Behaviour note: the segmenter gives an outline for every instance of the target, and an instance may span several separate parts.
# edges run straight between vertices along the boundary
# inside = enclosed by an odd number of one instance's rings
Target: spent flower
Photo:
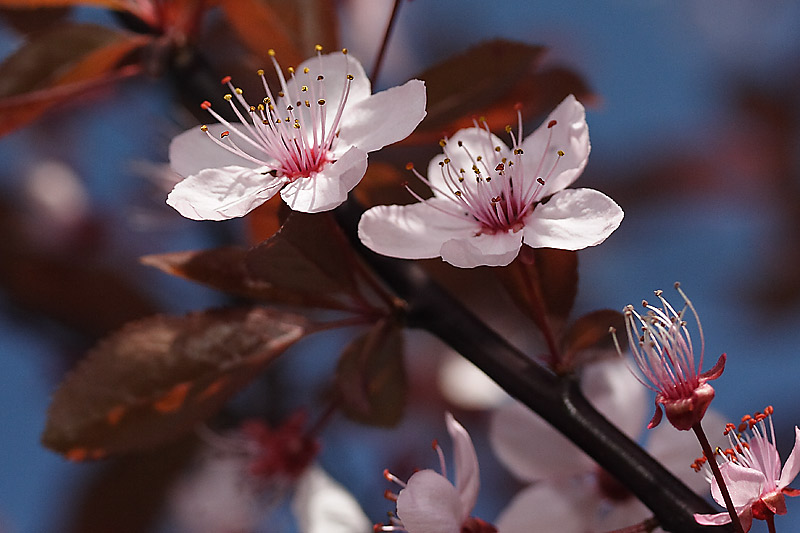
[[[219,123],[190,130],[176,137],[170,147],[170,160],[175,171],[187,177],[168,194],[167,202],[185,217],[198,220],[223,220],[245,215],[279,192],[284,200],[293,210],[312,213],[331,210],[340,205],[365,174],[368,153],[407,137],[425,116],[425,85],[418,80],[374,94],[361,64],[346,52],[323,55],[317,45],[317,55],[288,70],[291,75],[287,80],[271,49],[269,54],[280,83],[278,92],[271,91],[263,70],[258,71],[267,97],[249,102],[228,76],[221,81],[231,89],[225,98],[238,120],[228,121],[206,101],[201,106]]]
[[[772,418],[773,408],[769,405],[763,412],[744,416],[740,425],[727,424],[725,432],[730,442],[730,448],[718,451],[721,458],[720,472],[731,495],[733,505],[745,531],[750,531],[753,518],[771,521],[775,515],[787,514],[785,496],[799,496],[800,490],[787,487],[800,471],[800,429],[795,425],[795,444],[782,469],[779,455],[775,443],[775,436]],[[731,518],[728,512],[714,514],[695,514],[696,521],[703,525],[718,525],[730,523]],[[725,506],[717,480],[709,475],[712,497],[721,505]],[[704,461],[703,457],[697,461],[698,470]]]
[[[427,179],[409,165],[409,169],[433,191],[433,198],[423,199],[408,189],[419,202],[411,205],[376,206],[364,213],[359,224],[359,237],[366,246],[379,254],[406,259],[441,258],[455,266],[467,268],[483,265],[502,266],[509,264],[518,254],[523,243],[534,248],[543,247],[576,250],[601,243],[618,227],[623,217],[622,209],[603,193],[590,189],[565,189],[579,177],[587,163],[590,147],[584,107],[570,94],[535,132],[523,140],[521,113],[518,109],[518,124],[516,135],[510,125],[506,127],[511,143],[511,148],[490,132],[488,124],[475,122],[475,127],[460,130],[451,138],[440,141],[444,152],[430,162]]]
[[[470,515],[477,499],[479,487],[479,468],[476,453],[468,432],[453,418],[452,414],[446,413],[446,426],[453,442],[455,461],[455,486],[448,479],[443,452],[435,440],[434,448],[439,455],[441,474],[429,469],[422,470],[413,474],[406,483],[387,471],[383,471],[386,478],[402,487],[398,494],[386,491],[385,496],[396,503],[397,511],[396,516],[392,515],[390,525],[376,525],[374,531],[380,532],[435,533],[496,533],[496,528],[482,520]]]
[[[689,430],[702,419],[715,393],[708,381],[718,378],[724,370],[726,355],[722,354],[715,365],[707,372],[699,372],[703,365],[704,347],[704,335],[696,310],[677,282],[675,286],[685,303],[679,312],[666,301],[661,290],[655,291],[655,295],[662,302],[662,308],[655,307],[644,300],[641,304],[649,311],[643,316],[630,305],[625,307],[626,329],[630,347],[637,365],[646,379],[643,384],[656,392],[655,413],[647,428],[653,428],[659,424],[663,415],[662,406],[670,423],[679,430]],[[696,356],[690,332],[684,319],[687,309],[691,311],[696,322],[700,340],[700,353]]]

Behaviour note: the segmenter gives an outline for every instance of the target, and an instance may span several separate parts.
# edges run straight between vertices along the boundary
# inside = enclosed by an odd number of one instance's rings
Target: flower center
[[[550,131],[547,145],[542,154],[535,172],[525,168],[526,161],[523,150],[520,146],[522,135],[522,118],[519,109],[517,135],[513,133],[511,126],[504,128],[511,138],[511,154],[496,144],[487,124],[475,122],[475,128],[483,133],[477,146],[468,147],[460,140],[454,149],[446,138],[440,141],[445,157],[439,164],[442,178],[435,183],[424,177],[410,164],[406,167],[435,192],[436,196],[448,200],[447,204],[434,207],[457,218],[471,217],[481,225],[478,235],[521,230],[526,216],[530,213],[541,198],[541,193],[546,180],[553,175],[564,152],[559,149],[557,159],[546,175],[542,176],[545,157],[549,152],[552,138],[552,128],[558,124],[554,119],[547,126]],[[469,168],[456,167],[454,160],[471,162]],[[424,200],[406,187],[417,200]]]
[[[233,85],[229,76],[222,79],[222,83],[231,89],[225,96],[238,120],[230,123],[215,111],[207,100],[200,106],[227,128],[217,139],[204,124],[201,129],[219,146],[255,164],[270,168],[266,173],[283,178],[285,183],[290,183],[300,178],[312,177],[332,160],[332,149],[353,78],[348,71],[340,95],[334,95],[338,103],[335,109],[328,109],[325,78],[323,74],[321,46],[317,45],[316,49],[319,60],[319,74],[315,75],[309,67],[304,67],[300,73],[289,67],[291,78],[287,80],[275,57],[275,52],[270,49],[269,54],[278,77],[281,90],[274,94],[266,80],[263,70],[258,70],[266,95],[261,102],[251,105],[245,98],[241,89]],[[347,62],[347,50],[343,49],[343,56]]]

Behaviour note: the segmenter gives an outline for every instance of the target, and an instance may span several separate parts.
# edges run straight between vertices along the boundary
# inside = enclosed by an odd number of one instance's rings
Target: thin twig
[[[394,0],[394,4],[383,38],[382,42],[371,73],[371,80],[374,85],[376,83],[383,61],[393,27],[394,27],[402,0]]]
[[[700,443],[704,454],[720,489],[733,525],[734,529],[737,533],[744,533],[744,531],[729,493],[728,489],[722,476],[713,451],[703,429],[699,420],[692,428]]]

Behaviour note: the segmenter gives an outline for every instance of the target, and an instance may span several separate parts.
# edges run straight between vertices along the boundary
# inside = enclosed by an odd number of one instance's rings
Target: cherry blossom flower
[[[500,266],[509,264],[517,255],[523,243],[533,248],[542,247],[576,250],[601,243],[618,227],[623,217],[622,209],[603,193],[590,189],[565,189],[579,177],[587,163],[590,147],[584,107],[570,94],[533,134],[522,140],[522,119],[519,110],[517,134],[505,127],[511,139],[511,149],[490,132],[487,124],[460,130],[451,138],[440,141],[444,153],[430,161],[427,180],[409,165],[417,177],[430,187],[434,196],[426,201],[415,195],[419,203],[404,206],[394,205],[373,207],[362,216],[359,226],[359,236],[364,244],[375,252],[392,257],[414,259],[441,257],[453,266],[468,268],[481,265]]]
[[[787,514],[785,495],[798,496],[800,491],[788,487],[800,471],[800,429],[795,425],[795,444],[782,469],[776,445],[772,416],[773,408],[769,405],[763,412],[745,416],[738,428],[732,424],[727,424],[725,432],[730,441],[730,447],[722,452],[723,462],[720,467],[723,479],[730,492],[734,507],[745,531],[750,531],[753,518],[772,521],[775,515]],[[718,525],[732,522],[728,512],[714,514],[695,514],[696,522],[705,525]],[[712,497],[721,505],[725,505],[716,479],[709,475]],[[751,434],[744,434],[748,428]]]
[[[628,340],[635,362],[649,383],[642,381],[647,387],[656,392],[655,413],[647,428],[658,426],[662,418],[662,406],[670,423],[679,430],[689,430],[701,420],[715,393],[708,381],[718,378],[723,372],[727,355],[722,354],[715,365],[708,371],[701,373],[699,369],[703,367],[704,345],[703,330],[694,306],[676,282],[675,286],[684,301],[684,305],[679,312],[667,302],[661,290],[654,291],[664,307],[658,308],[643,300],[643,306],[649,311],[642,317],[630,304],[624,310]],[[695,356],[692,339],[684,319],[687,309],[691,310],[697,324],[700,340],[699,358]],[[642,335],[637,334],[640,326]]]
[[[599,533],[624,528],[643,521],[653,514],[647,507],[581,450],[538,415],[519,402],[513,400],[493,412],[489,432],[490,442],[498,458],[514,476],[530,485],[518,493],[499,515],[495,523],[501,533],[528,533],[534,523],[537,531],[557,531],[561,533]],[[581,376],[581,387],[588,400],[622,431],[635,440],[641,436],[646,416],[646,390],[630,372],[623,360],[615,358],[586,365]],[[691,488],[699,492],[708,486],[707,481],[688,466],[700,450],[694,436],[663,426],[649,433],[645,446],[646,450]],[[706,419],[707,426],[722,428],[725,422],[710,410]]]
[[[317,56],[304,61],[287,79],[270,49],[270,56],[280,82],[280,91],[272,93],[263,71],[259,71],[266,95],[263,100],[248,102],[241,89],[234,86],[228,76],[222,80],[231,90],[225,97],[238,121],[227,121],[206,101],[201,105],[220,123],[187,131],[175,138],[170,145],[170,161],[177,173],[188,177],[174,187],[166,202],[185,217],[198,220],[222,220],[243,216],[279,192],[284,200],[293,210],[312,213],[330,210],[340,205],[365,174],[368,153],[407,137],[425,116],[425,87],[422,81],[412,80],[401,86],[371,95],[370,82],[359,62],[345,52],[322,55],[318,45]]]
[[[385,477],[403,487],[397,495],[387,491],[386,497],[396,502],[397,512],[390,525],[376,525],[374,531],[418,533],[492,533],[497,531],[492,525],[470,515],[476,501],[479,488],[479,467],[474,447],[468,433],[454,418],[451,414],[446,413],[446,426],[453,442],[455,459],[455,486],[448,480],[444,456],[438,444],[434,440],[434,447],[439,455],[441,474],[429,469],[416,472],[406,483],[387,471],[383,472]]]

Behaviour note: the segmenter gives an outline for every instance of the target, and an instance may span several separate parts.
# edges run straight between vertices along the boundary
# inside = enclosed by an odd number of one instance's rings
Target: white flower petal
[[[509,231],[492,234],[482,234],[474,236],[455,238],[445,242],[441,248],[441,255],[444,260],[457,267],[464,268],[472,268],[478,266],[505,266],[515,259],[522,243],[522,231]]]
[[[411,80],[402,85],[380,92],[352,105],[349,102],[342,119],[337,145],[356,146],[368,153],[401,140],[410,135],[426,115],[426,95],[424,82],[417,80]]]
[[[440,256],[443,243],[456,236],[468,237],[479,230],[478,224],[473,220],[448,214],[441,210],[453,210],[452,203],[442,199],[430,199],[424,202],[401,206],[397,205],[377,206],[370,209],[363,214],[359,222],[358,233],[363,244],[377,253],[388,256],[406,259],[418,259],[431,258]]]
[[[563,479],[593,471],[595,466],[592,460],[539,416],[518,401],[512,401],[494,411],[490,422],[489,437],[493,450],[499,459],[513,475],[524,481],[530,481]]]
[[[693,432],[683,431],[677,431],[669,424],[661,424],[655,428],[647,432],[648,436],[645,449],[657,460],[694,491],[700,494],[707,494],[709,484],[703,473],[694,471],[690,466],[695,459],[702,456],[702,450]],[[709,438],[712,449],[719,447],[726,448],[729,444],[723,433],[726,421],[720,414],[712,410],[707,410],[704,416],[702,423],[705,432]]]
[[[441,196],[453,197],[451,190],[453,186],[446,183],[443,174],[441,164],[446,157],[450,159],[449,167],[458,177],[461,169],[465,170],[465,180],[457,185],[459,189],[475,189],[475,174],[472,168],[476,157],[482,155],[487,159],[486,154],[495,154],[495,147],[499,146],[502,150],[498,153],[498,157],[511,158],[510,150],[501,139],[481,128],[466,128],[458,131],[448,139],[443,153],[433,158],[429,164],[427,178],[434,187],[434,195]],[[482,175],[486,176],[486,170],[481,167]]]
[[[533,531],[568,533],[585,533],[594,524],[599,501],[591,493],[573,485],[562,485],[556,486],[547,482],[542,482],[526,489],[517,494],[500,514],[494,523],[500,533],[529,533]]]
[[[636,440],[643,430],[649,408],[647,399],[648,395],[647,389],[634,377],[625,361],[618,357],[586,366],[581,377],[581,387],[585,395],[594,407],[632,439]]]
[[[609,532],[628,527],[640,523],[653,515],[651,511],[635,497],[631,497],[623,501],[614,502],[605,513],[599,513],[600,515],[596,520],[591,530],[600,533]]]
[[[762,471],[769,482],[777,482],[780,476],[781,463],[779,454],[776,446],[764,437],[755,436],[749,441],[750,451],[755,461],[754,467]],[[772,487],[768,485],[767,489],[771,491]]]
[[[463,512],[462,504],[456,489],[447,479],[432,470],[428,469],[417,472],[409,479],[406,487],[400,491],[397,501],[397,514],[408,533],[459,533],[461,528]]]
[[[345,85],[346,77],[349,74],[353,76],[350,86],[346,108],[367,98],[371,95],[371,83],[359,60],[349,54],[346,55],[339,51],[312,57],[302,62],[295,70],[295,77],[289,80],[287,84],[290,90],[290,95],[294,91],[297,83],[308,86],[317,83],[317,76],[322,75],[324,79],[325,95],[326,105],[328,116],[332,118],[338,108]],[[304,78],[303,72],[305,68],[309,69],[308,78]]]
[[[456,486],[462,505],[463,516],[461,518],[462,522],[467,519],[476,502],[479,489],[479,467],[476,453],[469,434],[462,425],[455,420],[449,411],[446,415],[446,426],[453,442]]]
[[[568,250],[576,250],[600,244],[620,225],[623,217],[623,211],[612,199],[597,191],[590,189],[569,189],[555,194],[547,203],[538,205],[526,220],[524,230],[524,243],[534,248],[547,247]]]
[[[228,166],[234,166],[250,168],[256,168],[257,165],[246,159],[232,153],[212,141],[198,126],[182,133],[173,138],[169,147],[169,154],[170,164],[174,171],[185,177],[193,175],[206,168],[218,168]],[[211,134],[217,138],[227,127],[221,124],[211,124],[207,127]],[[248,148],[247,142],[237,142],[238,145]]]
[[[780,490],[788,486],[795,478],[800,470],[800,429],[796,425],[795,430],[795,443],[791,453],[784,464],[778,484],[777,489]]]
[[[299,478],[292,504],[292,508],[298,522],[301,533],[368,533],[372,531],[372,525],[353,496],[341,485],[330,477],[323,469],[317,466],[312,466]]]
[[[261,174],[267,171],[266,166],[259,170],[235,166],[228,166],[221,168],[208,168],[188,177],[176,185],[167,198],[166,202],[185,217],[196,220],[223,220],[243,216],[269,199],[279,191],[282,181],[267,174]]]
[[[548,117],[537,130],[523,141],[522,146],[526,160],[526,172],[535,173],[537,167],[542,168],[538,176],[531,174],[529,179],[544,178],[546,182],[541,194],[543,198],[566,188],[579,177],[587,163],[590,150],[589,134],[583,105],[578,102],[573,95],[568,95]],[[565,154],[558,162],[552,175],[546,177],[556,163],[558,150],[562,150]],[[546,127],[553,119],[558,123],[551,128]]]
[[[326,211],[336,208],[347,199],[347,195],[360,181],[366,172],[367,164],[367,154],[354,146],[334,163],[324,167],[322,171],[309,177],[300,178],[282,189],[281,196],[288,206],[295,211],[314,213]]]
[[[731,462],[727,462],[720,465],[720,471],[730,494],[732,502],[737,511],[752,504],[759,499],[763,491],[766,479],[760,471],[751,468],[747,468]],[[711,493],[714,500],[719,504],[724,507],[725,503],[718,485],[715,478],[711,479]]]

